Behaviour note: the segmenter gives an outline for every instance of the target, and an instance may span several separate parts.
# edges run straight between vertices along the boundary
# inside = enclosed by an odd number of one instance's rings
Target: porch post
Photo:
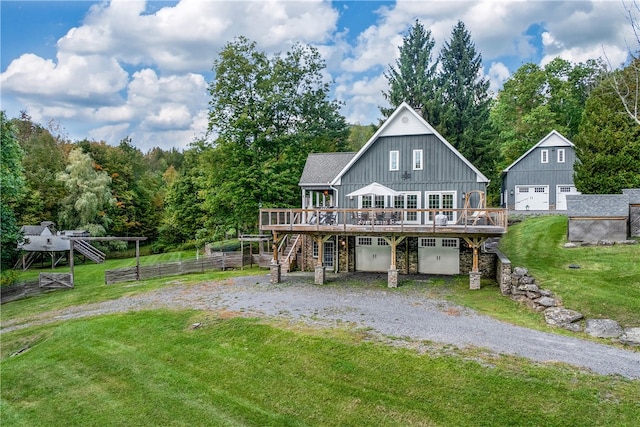
[[[314,273],[314,282],[316,285],[320,285],[324,284],[325,280],[325,267],[323,263],[324,259],[324,240],[323,236],[314,236],[318,249],[318,257]]]
[[[481,237],[468,238],[464,237],[465,241],[471,246],[473,251],[473,255],[472,268],[469,274],[470,276],[470,289],[475,290],[480,289],[481,281],[481,273],[479,269],[479,249],[482,243],[485,239]]]
[[[277,233],[273,233],[273,258],[270,265],[270,283],[275,284],[281,282],[281,266],[278,260],[278,246],[279,242],[277,237]]]
[[[388,271],[388,288],[397,288],[398,284],[398,279],[397,260],[397,245],[401,243],[405,239],[405,235],[401,237],[393,236],[389,238],[384,237],[385,241],[390,245],[391,249],[391,263],[390,267]]]

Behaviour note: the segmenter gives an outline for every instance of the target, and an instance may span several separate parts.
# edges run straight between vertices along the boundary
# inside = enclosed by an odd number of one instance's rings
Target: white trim
[[[414,149],[412,152],[412,169],[415,170],[423,170],[424,164],[423,150],[421,149]],[[416,155],[419,154],[419,164],[420,165],[416,166]]]
[[[550,146],[547,141],[553,137],[559,138],[563,145],[554,144],[553,146],[564,146],[575,147],[575,145],[570,141],[555,130],[553,130],[532,147],[504,170],[502,172],[507,172],[514,166],[524,158],[529,155],[532,151],[538,147],[543,146]]]
[[[548,164],[549,162],[549,153],[547,149],[540,150],[541,156],[540,160],[542,164]]]
[[[400,155],[398,150],[393,150],[389,151],[389,170],[392,171],[398,171],[400,168]]]
[[[566,158],[565,149],[558,149],[557,152],[557,163],[564,163],[566,162]]]
[[[412,108],[404,101],[391,115],[349,162],[335,178],[331,181],[330,185],[339,185],[342,177],[364,154],[374,143],[395,118],[399,116],[404,110],[413,115],[422,125],[426,130],[425,134],[432,133],[471,169],[476,175],[476,182],[481,183],[489,183],[490,180],[481,172],[467,159],[461,154],[441,135],[430,125]]]

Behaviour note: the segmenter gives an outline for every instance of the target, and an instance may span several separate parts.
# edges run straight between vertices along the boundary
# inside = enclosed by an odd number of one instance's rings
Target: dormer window
[[[558,149],[557,154],[557,162],[560,163],[565,163],[565,149]]]
[[[543,163],[544,164],[549,162],[548,151],[548,150],[544,149],[546,150],[541,150],[541,163]]]
[[[392,171],[398,171],[399,169],[399,151],[390,151],[389,154],[389,170]]]

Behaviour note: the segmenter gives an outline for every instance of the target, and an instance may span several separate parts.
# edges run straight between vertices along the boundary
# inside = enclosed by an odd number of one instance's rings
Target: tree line
[[[299,207],[300,199],[298,183],[307,155],[312,152],[357,151],[398,104],[406,100],[457,149],[491,179],[490,196],[497,197],[501,171],[555,128],[576,144],[579,161],[575,171],[575,184],[583,193],[617,193],[623,188],[640,188],[640,127],[636,111],[630,114],[625,100],[638,93],[637,71],[640,65],[637,52],[624,68],[612,71],[596,59],[577,64],[558,58],[545,65],[523,64],[495,95],[490,92],[488,79],[482,77],[482,58],[464,24],[458,21],[442,50],[436,55],[432,34],[417,20],[399,46],[399,57],[385,72],[390,88],[383,94],[390,106],[380,108],[382,121],[371,125],[348,124],[340,112],[341,103],[330,98],[331,85],[324,79],[325,64],[316,48],[296,43],[289,51],[270,56],[258,49],[255,42],[241,36],[226,44],[212,65],[216,76],[209,86],[209,131],[184,150],[155,148],[143,154],[128,137],[117,143],[102,141],[70,141],[53,126],[34,123],[26,112],[11,120],[2,112],[1,212],[2,216],[2,269],[9,267],[15,257],[20,226],[54,220],[58,229],[85,229],[94,235],[147,236],[157,250],[187,242],[203,243],[243,232],[257,231],[259,207]],[[620,88],[625,89],[627,98],[620,97]]]

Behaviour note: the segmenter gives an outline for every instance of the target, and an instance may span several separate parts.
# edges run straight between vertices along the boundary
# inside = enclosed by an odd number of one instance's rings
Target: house
[[[472,281],[478,284],[481,273],[479,249],[486,238],[503,234],[506,230],[506,210],[488,208],[484,204],[484,196],[489,181],[469,160],[465,158],[413,109],[403,102],[357,153],[326,153],[309,155],[299,183],[302,195],[300,209],[262,209],[260,216],[261,232],[272,232],[277,247],[285,247],[279,243],[286,238],[299,242],[300,249],[291,246],[281,254],[298,253],[302,270],[312,266],[316,272],[316,283],[323,283],[325,268],[337,272],[388,272],[390,286],[397,281],[397,273],[452,274],[474,274]],[[278,269],[280,250],[274,251],[274,263]],[[273,277],[278,281],[280,272],[276,272]]]
[[[631,237],[640,237],[640,189],[624,189],[621,194],[607,194],[573,195],[567,196],[568,210],[568,234],[567,239],[571,242],[596,243],[602,241],[619,242],[624,241]]]
[[[501,205],[511,210],[521,211],[548,210],[567,210],[566,195],[580,194],[575,188],[573,178],[573,166],[576,160],[575,145],[558,132],[553,130],[502,172]]]

